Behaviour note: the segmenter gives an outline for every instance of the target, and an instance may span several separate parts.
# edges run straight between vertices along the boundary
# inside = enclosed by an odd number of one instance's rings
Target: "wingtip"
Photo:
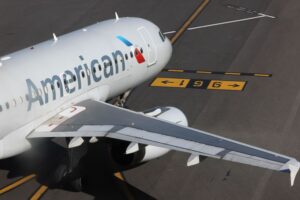
[[[281,169],[281,171],[288,171],[290,174],[290,178],[291,188],[294,185],[295,179],[298,172],[300,168],[300,162],[295,159],[292,159],[286,163]]]
[[[290,172],[291,186],[295,185],[294,184],[295,179],[298,172],[300,168],[300,162],[296,160],[293,160],[293,162],[289,164],[289,167],[288,165]]]

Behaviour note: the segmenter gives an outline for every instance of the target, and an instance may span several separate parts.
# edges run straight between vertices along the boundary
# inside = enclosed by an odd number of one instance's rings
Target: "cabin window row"
[[[19,98],[15,99],[11,100],[13,101],[5,102],[5,103],[0,105],[0,112],[3,112],[4,110],[8,110],[12,108],[17,106],[18,104],[22,104],[24,101],[24,99],[21,95]],[[27,99],[26,96],[25,99]]]

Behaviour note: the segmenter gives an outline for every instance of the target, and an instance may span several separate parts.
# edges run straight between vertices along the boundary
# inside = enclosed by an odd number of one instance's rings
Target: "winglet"
[[[281,169],[280,171],[289,171],[290,175],[291,186],[295,185],[294,184],[295,179],[298,172],[300,168],[300,162],[296,161],[298,160],[292,159],[286,163]]]
[[[119,17],[117,12],[115,12],[115,17],[117,22],[119,19]]]
[[[290,170],[291,186],[295,185],[294,184],[295,179],[300,167],[300,163],[296,160],[292,160],[289,162],[291,162],[288,166],[289,170]]]

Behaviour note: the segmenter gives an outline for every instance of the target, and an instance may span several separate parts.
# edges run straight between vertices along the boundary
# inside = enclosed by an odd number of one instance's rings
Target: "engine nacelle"
[[[164,155],[171,150],[165,148],[148,145],[147,146],[143,145],[139,145],[139,151],[131,154],[126,155],[125,153],[129,143],[122,142],[117,144],[113,145],[112,150],[112,155],[115,161],[120,165],[126,167],[133,167],[150,160],[155,159]],[[156,107],[142,112],[146,115],[153,117],[170,122],[177,124],[183,125],[184,126],[188,126],[188,121],[185,115],[182,111],[177,108],[173,107]]]

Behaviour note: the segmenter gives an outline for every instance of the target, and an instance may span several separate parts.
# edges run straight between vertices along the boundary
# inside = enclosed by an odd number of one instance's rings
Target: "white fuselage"
[[[90,99],[105,101],[137,86],[160,72],[170,59],[172,51],[172,47],[168,39],[162,36],[158,27],[149,21],[138,18],[121,18],[117,20],[108,20],[59,37],[58,40],[50,40],[20,51],[4,56],[0,60],[0,158],[10,157],[23,152],[32,146],[26,139],[27,135],[44,122],[63,110],[83,100]]]

